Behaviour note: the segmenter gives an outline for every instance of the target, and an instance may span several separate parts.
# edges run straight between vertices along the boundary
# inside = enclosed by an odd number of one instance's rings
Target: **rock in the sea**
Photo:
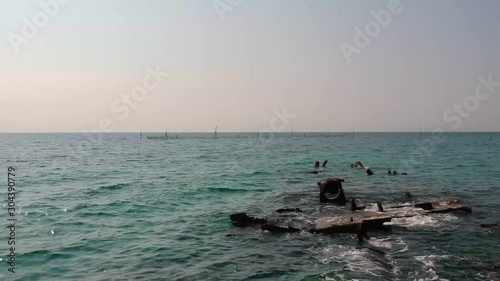
[[[235,213],[237,214],[232,214],[230,215],[230,219],[234,225],[241,227],[244,227],[255,224],[265,224],[267,223],[267,219],[259,218],[257,218],[249,216],[245,213]]]
[[[261,229],[264,231],[268,231],[272,233],[293,233],[300,232],[300,229],[292,227],[293,226],[283,227],[269,224],[265,224],[261,226]]]
[[[297,208],[281,208],[283,209],[279,209],[275,212],[281,213],[288,212],[292,212],[303,213],[303,211],[301,209]]]

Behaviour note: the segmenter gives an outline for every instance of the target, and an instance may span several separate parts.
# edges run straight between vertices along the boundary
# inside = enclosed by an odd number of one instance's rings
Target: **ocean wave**
[[[78,216],[81,217],[115,217],[119,215],[116,213],[106,212],[100,211],[96,211],[98,212],[82,212],[78,213]]]
[[[72,255],[46,250],[36,250],[34,251],[26,252],[22,255],[23,259],[38,258],[41,256],[43,257],[43,261],[46,262],[51,261],[57,259],[63,259],[70,258],[73,256]]]
[[[112,190],[120,189],[124,187],[128,186],[128,184],[124,184],[120,183],[121,184],[117,184],[101,186],[100,185],[99,189]]]
[[[106,191],[110,191],[119,190],[128,186],[130,185],[125,183],[120,183],[118,184],[106,185],[100,186],[96,188],[93,188],[88,191],[88,193],[93,193]]]
[[[338,245],[340,246],[328,246],[323,249],[323,252],[326,256],[319,261],[323,264],[343,264],[342,269],[338,270],[336,275],[339,275],[340,280],[353,280],[351,274],[356,273],[357,278],[361,277],[360,274],[367,276],[363,280],[397,280],[397,273],[401,271],[390,258],[370,251],[370,250],[363,248],[357,248]],[[328,279],[332,281],[336,279]]]
[[[207,188],[203,188],[209,192],[222,193],[242,193],[251,192],[249,191],[255,192],[255,190],[244,189],[240,188],[231,188],[213,187],[209,187]]]
[[[429,255],[427,256],[415,256],[415,259],[423,264],[422,271],[416,272],[416,278],[418,278],[418,281],[428,281],[426,280],[432,281],[436,280],[437,281],[450,281],[447,279],[440,278],[436,271],[438,261],[446,260],[451,257],[447,255]]]
[[[267,171],[256,171],[254,172],[250,175],[255,175],[253,176],[260,175],[271,175],[273,174]]]

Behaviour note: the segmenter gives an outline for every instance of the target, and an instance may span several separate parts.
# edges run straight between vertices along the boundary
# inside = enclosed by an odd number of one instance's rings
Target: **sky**
[[[163,131],[180,132],[208,132],[218,126],[220,132],[253,132],[268,129],[275,131],[410,131],[442,129],[446,131],[500,131],[500,109],[500,0],[475,1],[471,0],[440,1],[394,0],[355,1],[351,0],[156,0],[37,0],[33,1],[1,0],[0,23],[0,132],[73,132],[92,131],[115,132]]]

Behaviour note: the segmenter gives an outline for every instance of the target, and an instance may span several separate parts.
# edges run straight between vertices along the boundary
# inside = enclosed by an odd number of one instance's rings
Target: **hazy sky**
[[[281,110],[286,107],[288,113],[296,115],[283,130],[292,131],[417,131],[421,124],[425,131],[440,127],[448,131],[487,131],[500,129],[500,88],[476,105],[472,97],[479,84],[478,76],[500,82],[500,1],[420,1],[400,0],[399,14],[392,14],[390,22],[348,61],[340,48],[342,41],[355,47],[356,26],[363,30],[374,18],[370,11],[386,10],[390,1],[278,0],[188,0],[169,1],[121,0],[71,0],[68,4],[48,7],[53,11],[44,25],[41,4],[51,0],[32,1],[2,0],[0,35],[0,132],[75,132],[98,129],[103,121],[115,131],[212,131],[216,125],[220,131],[258,131],[269,126],[275,115],[273,109]],[[442,116],[456,104],[461,104],[468,98],[475,110],[465,117],[449,111],[447,121]],[[149,78],[147,67],[169,73],[155,88],[156,80]],[[145,79],[148,89],[139,101],[123,101],[120,97],[139,93]],[[30,23],[39,22],[38,31],[24,34],[27,25],[23,18],[27,18]],[[213,3],[227,8],[222,20]]]

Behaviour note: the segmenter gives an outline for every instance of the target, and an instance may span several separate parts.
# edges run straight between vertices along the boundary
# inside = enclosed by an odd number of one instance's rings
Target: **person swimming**
[[[318,170],[320,167],[320,163],[319,161],[315,161],[314,160],[313,165],[314,170],[309,172],[309,173],[313,174],[317,174],[321,171],[323,170]],[[325,168],[328,162],[328,160],[325,160],[322,165],[323,168]]]
[[[363,164],[359,161],[358,161],[353,164],[351,164],[351,167],[354,168],[365,168]]]

